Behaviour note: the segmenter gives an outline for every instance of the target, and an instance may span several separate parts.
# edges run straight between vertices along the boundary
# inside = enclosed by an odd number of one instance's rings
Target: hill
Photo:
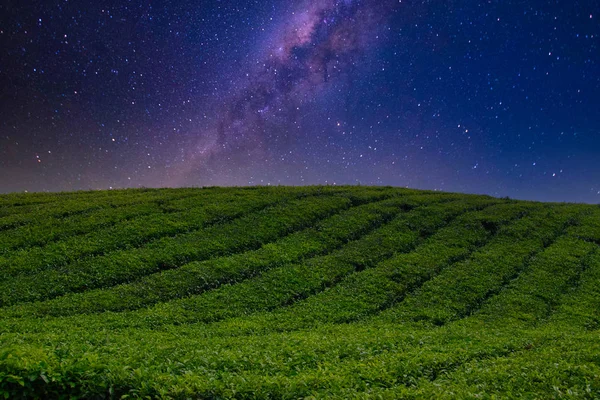
[[[600,398],[600,206],[535,203],[479,196],[378,187],[257,187],[104,191],[49,194],[16,194],[0,196],[0,394],[8,398],[313,398]]]

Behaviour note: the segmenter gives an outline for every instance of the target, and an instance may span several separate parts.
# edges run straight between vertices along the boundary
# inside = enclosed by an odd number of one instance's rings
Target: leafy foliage
[[[600,207],[581,205],[535,203],[485,197],[389,188],[352,187],[159,189],[0,196],[0,394],[7,398],[415,398],[600,398]]]

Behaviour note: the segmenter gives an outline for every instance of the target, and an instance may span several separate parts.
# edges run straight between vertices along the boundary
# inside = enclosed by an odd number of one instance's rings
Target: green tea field
[[[83,399],[159,398],[170,399],[367,399],[524,398],[529,399],[600,398],[600,206],[591,205],[525,202],[491,197],[383,187],[283,187],[155,189],[0,195],[0,398]]]

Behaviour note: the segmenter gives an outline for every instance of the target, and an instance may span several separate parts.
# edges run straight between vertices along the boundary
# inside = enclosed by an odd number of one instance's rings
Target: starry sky
[[[270,185],[347,184],[403,186],[549,201],[600,202],[600,3],[595,0],[450,0],[446,1],[374,0],[121,0],[117,1],[63,0],[4,0],[0,5],[0,192],[228,185]]]

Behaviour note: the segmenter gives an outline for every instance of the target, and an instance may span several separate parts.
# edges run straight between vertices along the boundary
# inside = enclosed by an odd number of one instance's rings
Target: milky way
[[[226,96],[213,128],[199,133],[199,142],[189,150],[187,167],[181,166],[180,175],[184,180],[194,170],[200,174],[209,170],[213,174],[233,168],[243,168],[256,159],[264,160],[275,154],[285,150],[293,139],[288,136],[294,131],[292,125],[298,118],[298,109],[332,87],[332,83],[345,78],[357,64],[365,52],[372,51],[379,34],[383,33],[389,12],[398,2],[370,0],[331,0],[327,1],[306,1],[293,9],[288,18],[284,18],[260,51],[264,58],[256,61],[254,68],[237,82],[232,92]]]
[[[170,186],[351,184],[404,186],[542,200],[600,202],[600,36],[600,3],[594,0],[565,1],[381,0],[202,0],[102,2],[90,1],[27,2],[0,2],[0,192],[72,190]]]

